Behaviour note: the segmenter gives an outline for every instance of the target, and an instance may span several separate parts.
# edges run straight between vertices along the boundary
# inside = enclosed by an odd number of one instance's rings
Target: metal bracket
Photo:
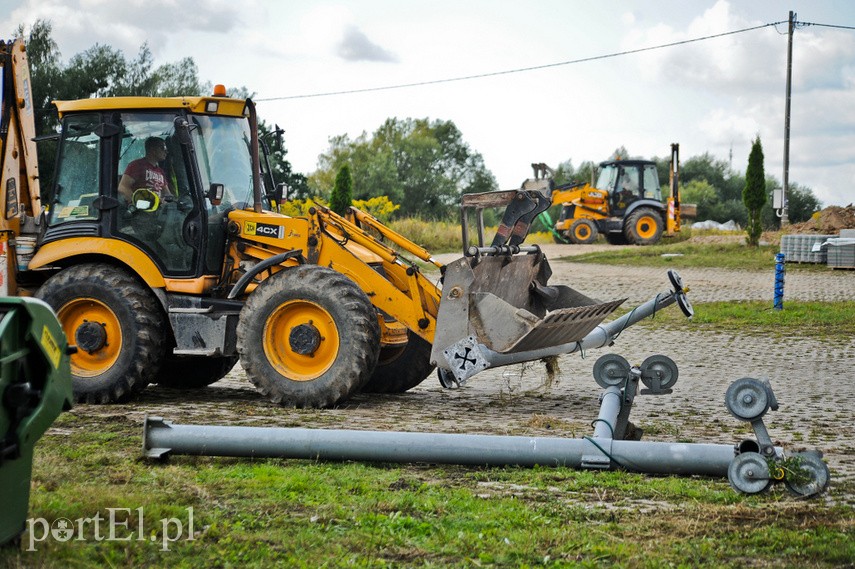
[[[442,351],[446,360],[451,366],[450,370],[459,385],[462,385],[468,378],[489,367],[489,364],[482,352],[481,347],[474,336],[468,336]]]

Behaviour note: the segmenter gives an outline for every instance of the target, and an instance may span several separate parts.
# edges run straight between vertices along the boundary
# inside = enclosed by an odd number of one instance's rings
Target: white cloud
[[[503,188],[516,187],[529,173],[529,162],[600,161],[622,144],[634,155],[665,156],[670,142],[680,142],[683,159],[709,151],[720,160],[732,154],[734,167],[743,171],[753,137],[759,133],[766,152],[766,171],[780,178],[782,170],[786,44],[786,24],[618,58],[462,82],[337,97],[264,102],[268,98],[411,83],[527,67],[694,39],[787,18],[778,0],[700,0],[648,0],[642,9],[636,1],[520,3],[516,0],[442,0],[398,2],[383,0],[320,0],[302,3],[267,0],[149,0],[12,0],[0,21],[9,38],[19,23],[31,24],[38,16],[54,21],[54,37],[67,59],[100,41],[134,56],[142,43],[148,41],[158,64],[190,56],[196,60],[202,79],[257,91],[263,119],[285,127],[289,156],[298,171],[311,172],[330,135],[372,132],[388,117],[426,117],[454,121],[474,150],[481,152]],[[812,187],[827,204],[853,201],[855,134],[855,32],[802,26],[794,37],[793,101],[790,180]],[[790,0],[801,19],[837,24],[855,23],[855,3],[832,0]],[[363,57],[394,56],[400,64],[379,66]],[[351,43],[350,60],[343,60],[338,50],[349,33]]]
[[[388,62],[398,62],[397,56],[380,46],[371,41],[365,33],[355,26],[348,26],[344,33],[344,36],[337,46],[337,54],[343,59],[347,61],[365,61]]]

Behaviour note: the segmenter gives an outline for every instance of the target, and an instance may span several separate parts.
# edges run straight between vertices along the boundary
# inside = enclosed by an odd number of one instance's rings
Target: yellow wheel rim
[[[648,239],[654,237],[656,234],[658,226],[657,220],[653,217],[649,215],[644,215],[637,220],[636,225],[636,232],[638,236],[644,239]]]
[[[339,352],[340,340],[337,328],[333,319],[329,312],[319,305],[305,300],[293,300],[282,304],[272,313],[265,324],[263,338],[263,348],[268,361],[282,375],[296,381],[310,381],[319,377],[332,366]],[[295,338],[301,335],[312,339],[299,346]]]
[[[80,349],[70,357],[71,373],[79,377],[94,377],[103,373],[115,364],[122,350],[123,341],[120,323],[113,310],[101,301],[91,298],[81,298],[70,301],[60,308],[56,314],[69,341],[77,343],[78,332],[87,328],[98,330],[98,334],[101,339],[90,351]]]
[[[584,240],[590,237],[591,232],[589,227],[584,224],[579,224],[575,230],[575,237],[580,240]]]

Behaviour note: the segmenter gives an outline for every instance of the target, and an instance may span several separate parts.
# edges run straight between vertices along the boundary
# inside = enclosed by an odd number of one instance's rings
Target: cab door
[[[181,144],[175,130],[176,113],[123,112],[114,117],[120,133],[114,138],[113,160],[110,174],[113,185],[112,194],[118,201],[114,227],[114,236],[132,243],[145,251],[168,277],[194,277],[202,274],[203,242],[201,229],[204,225],[204,208],[200,206],[200,193],[190,167],[190,154],[185,146]],[[162,174],[166,179],[167,190],[153,187],[146,178],[152,176],[159,179]],[[165,155],[147,152],[147,144],[165,147]],[[133,181],[130,197],[118,188]]]

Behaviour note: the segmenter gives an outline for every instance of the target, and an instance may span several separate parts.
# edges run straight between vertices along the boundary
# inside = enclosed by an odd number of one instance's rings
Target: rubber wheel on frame
[[[196,389],[205,387],[218,381],[227,375],[238,361],[238,356],[196,357],[169,356],[164,361],[159,374],[155,382],[164,387],[179,389]]]
[[[408,341],[405,347],[381,349],[377,365],[370,379],[362,389],[363,392],[384,393],[402,393],[418,385],[433,373],[435,366],[430,363],[431,344],[412,332],[408,330]]]
[[[261,393],[277,404],[298,407],[331,407],[347,399],[365,385],[374,370],[379,354],[380,331],[376,313],[367,296],[352,280],[332,270],[314,265],[303,265],[279,272],[263,281],[249,297],[241,312],[237,333],[237,343],[241,364],[248,377]]]
[[[571,242],[578,244],[590,244],[596,241],[598,234],[597,228],[593,221],[586,219],[577,219],[571,226],[569,232]]]
[[[87,263],[65,269],[48,279],[35,295],[54,309],[70,344],[76,345],[79,349],[70,358],[73,393],[77,402],[94,403],[124,402],[141,390],[156,377],[164,355],[165,318],[160,305],[150,290],[127,271],[108,264]]]
[[[663,224],[661,216],[653,210],[648,208],[641,208],[632,212],[627,218],[625,224],[625,232],[627,240],[632,244],[641,245],[649,245],[658,242],[661,236],[663,229]]]

